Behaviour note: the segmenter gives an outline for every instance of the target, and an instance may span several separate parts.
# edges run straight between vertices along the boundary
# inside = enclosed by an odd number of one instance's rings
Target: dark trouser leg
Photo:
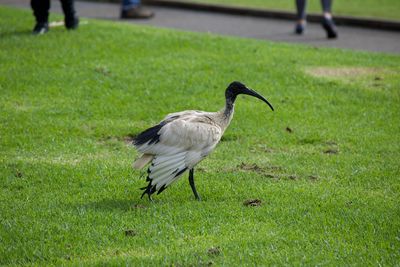
[[[297,17],[298,20],[305,20],[306,18],[306,4],[307,4],[306,0],[296,0]]]
[[[37,23],[44,23],[48,22],[49,13],[50,5],[50,0],[31,0],[31,6],[33,10],[34,15]]]
[[[332,1],[330,0],[321,0],[321,4],[323,12],[326,13],[331,13],[331,11]]]
[[[74,6],[74,1],[72,0],[60,0],[65,17],[65,24],[67,28],[75,28],[77,21],[76,12]]]
[[[201,199],[198,194],[196,190],[195,184],[194,181],[194,169],[191,169],[189,172],[189,182],[196,199],[197,200],[201,200]]]
[[[321,4],[324,14],[324,18],[322,22],[322,25],[325,30],[327,34],[327,38],[332,39],[337,38],[338,35],[336,27],[332,19],[331,13],[331,9],[332,1],[330,0],[321,0]]]

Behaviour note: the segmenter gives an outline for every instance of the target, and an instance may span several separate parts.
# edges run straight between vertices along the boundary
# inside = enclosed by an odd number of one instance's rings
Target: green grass
[[[0,265],[130,265],[134,266],[271,265],[375,265],[394,266],[400,262],[400,174],[399,169],[400,147],[400,56],[365,53],[333,49],[320,49],[239,38],[184,32],[93,20],[73,33],[57,27],[44,36],[30,36],[33,20],[30,12],[0,7]],[[203,199],[200,203],[194,200],[186,176],[156,197],[154,204],[140,198],[141,192],[138,188],[147,185],[141,172],[130,169],[137,152],[123,141],[128,135],[135,134],[161,120],[167,113],[188,109],[217,110],[222,107],[225,86],[233,80],[240,80],[264,95],[276,107],[273,113],[257,98],[239,97],[235,117],[216,151],[200,164],[196,174],[197,188]],[[367,71],[363,74],[328,78],[311,76],[305,72],[317,67],[328,67],[337,71],[344,67]],[[261,207],[245,207],[242,202],[254,198],[262,200]]]
[[[350,0],[352,1],[344,0],[334,0],[332,8],[334,15],[343,15],[363,17],[368,17],[388,19],[400,20],[400,1],[396,0]],[[189,0],[191,1],[208,3],[250,7],[270,9],[291,11],[295,12],[295,0],[278,0],[280,1],[272,0]],[[309,1],[307,11],[313,13],[322,13],[321,8],[320,1]]]

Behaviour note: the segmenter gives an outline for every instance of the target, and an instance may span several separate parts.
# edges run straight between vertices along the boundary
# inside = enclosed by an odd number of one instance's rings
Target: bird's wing
[[[135,141],[135,145],[140,152],[155,155],[148,170],[148,178],[149,184],[144,192],[150,195],[156,191],[161,192],[169,185],[176,180],[187,170],[192,168],[200,161],[211,152],[221,138],[222,132],[220,128],[216,125],[209,123],[209,118],[202,116],[182,116],[168,122],[164,121],[157,125],[145,131],[136,138],[142,137]]]
[[[186,111],[184,112],[172,113],[166,116],[165,119],[158,124],[144,131],[135,137],[133,143],[138,151],[147,154],[159,155],[160,154],[172,154],[187,149],[200,149],[204,146],[214,142],[218,143],[222,133],[221,128],[212,121],[206,112],[196,111]]]
[[[195,110],[187,110],[185,111],[177,112],[168,114],[163,120],[163,121],[167,121],[172,120],[185,118],[186,117],[201,116],[207,112]]]

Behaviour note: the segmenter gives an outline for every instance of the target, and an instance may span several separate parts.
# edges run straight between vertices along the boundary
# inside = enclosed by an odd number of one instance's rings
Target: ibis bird
[[[235,81],[228,86],[225,92],[225,107],[221,110],[217,112],[210,112],[191,110],[168,114],[159,124],[147,129],[139,134],[134,138],[133,143],[137,150],[142,153],[141,157],[136,160],[133,165],[134,168],[141,169],[151,162],[147,172],[147,179],[148,185],[142,188],[143,191],[142,198],[146,193],[151,201],[151,195],[156,192],[159,194],[163,191],[170,185],[177,180],[187,171],[189,171],[189,183],[196,199],[200,201],[200,197],[196,189],[194,179],[194,167],[202,160],[213,151],[220,140],[224,132],[229,125],[233,116],[236,97],[240,94],[246,94],[257,98],[265,102],[273,110],[272,105],[262,96],[253,90],[248,88],[242,83]]]

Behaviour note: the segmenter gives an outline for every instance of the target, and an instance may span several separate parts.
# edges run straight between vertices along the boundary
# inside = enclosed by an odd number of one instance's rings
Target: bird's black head
[[[237,95],[242,94],[246,94],[257,98],[263,101],[267,104],[268,104],[271,109],[274,110],[271,104],[262,96],[253,90],[248,88],[243,84],[241,82],[235,81],[234,80],[227,88],[225,92],[225,95],[227,103],[232,105],[235,102]]]

